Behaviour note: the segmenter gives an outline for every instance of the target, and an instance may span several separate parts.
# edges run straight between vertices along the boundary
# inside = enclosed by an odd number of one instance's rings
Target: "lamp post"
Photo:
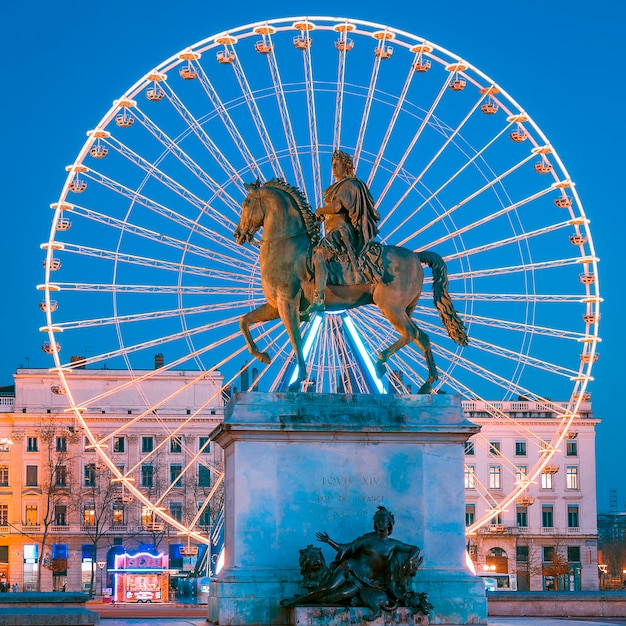
[[[98,563],[97,561],[97,565],[100,571],[100,596],[102,596],[103,592],[103,570],[106,564],[106,562],[99,561]]]

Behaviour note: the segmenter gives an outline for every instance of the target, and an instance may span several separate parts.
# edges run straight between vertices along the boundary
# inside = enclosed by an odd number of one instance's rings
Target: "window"
[[[500,441],[490,441],[489,444],[489,454],[492,455],[496,456],[500,454],[501,447],[500,445]]]
[[[527,442],[524,440],[519,440],[515,442],[515,455],[518,456],[527,456]]]
[[[567,546],[567,558],[568,562],[573,563],[580,563],[580,557],[581,555],[580,550],[580,546]]]
[[[577,447],[577,441],[575,440],[567,440],[566,445],[566,456],[578,456]]]
[[[475,519],[475,504],[465,504],[465,526],[469,526],[474,523]]]
[[[112,510],[112,526],[125,526],[125,509],[124,504],[120,503],[114,503]]]
[[[553,505],[542,505],[542,528],[554,528],[553,517]]]
[[[528,469],[526,465],[516,466],[516,483],[521,484],[527,482],[528,476]]]
[[[67,487],[67,467],[64,465],[58,465],[55,469],[55,486],[60,487]]]
[[[491,520],[490,524],[502,525],[502,516],[501,512],[498,512]],[[497,507],[493,506],[491,508],[492,510]]]
[[[529,555],[529,546],[518,545],[516,548],[516,561],[518,562],[527,563]]]
[[[39,525],[38,514],[38,506],[35,504],[27,504],[25,507],[25,525],[30,526],[35,526]]]
[[[9,466],[7,465],[0,465],[0,487],[8,487],[9,485]]]
[[[467,455],[473,456],[475,453],[475,445],[474,441],[470,440],[469,440],[465,442],[464,450],[464,454]]]
[[[198,448],[201,453],[205,453],[205,454],[210,452],[210,438],[206,436],[200,436],[198,439]]]
[[[88,437],[84,437],[83,443],[84,451],[87,452],[94,452],[94,448],[90,441],[89,441]]]
[[[544,546],[543,549],[542,554],[544,563],[545,562],[551,562],[554,558],[555,554],[555,550],[553,546]]]
[[[26,465],[26,486],[38,486],[38,466],[34,465]]]
[[[113,444],[112,451],[115,453],[121,453],[125,452],[125,438],[122,436],[117,436],[113,438]]]
[[[83,505],[83,515],[82,526],[92,527],[96,525],[96,514],[95,503],[91,502]]]
[[[541,475],[541,488],[543,489],[547,489],[552,490],[553,488],[553,473],[543,472]]]
[[[579,506],[576,504],[567,504],[567,510],[568,528],[579,528]]]
[[[27,452],[37,452],[38,450],[38,442],[37,437],[27,437]]]
[[[182,453],[182,438],[177,436],[170,438],[170,452],[173,453]]]
[[[89,463],[84,465],[84,483],[83,483],[85,487],[92,487],[92,488],[96,486],[96,467],[95,463]]]
[[[489,489],[502,489],[501,478],[501,465],[489,465]]]
[[[473,465],[465,465],[464,479],[465,489],[475,489],[475,476],[474,472],[475,468]]]
[[[9,524],[8,519],[9,512],[9,508],[7,503],[0,503],[0,526],[6,526]]]
[[[154,438],[151,436],[143,436],[142,438],[141,449],[142,453],[148,453],[153,451],[154,447]]]
[[[197,507],[198,505],[198,511],[203,510],[198,520],[198,524],[201,526],[211,526],[210,511],[209,505],[204,508],[205,502],[198,502]]]
[[[516,506],[516,523],[517,527],[524,528],[528,527],[528,510],[527,506]]]
[[[182,472],[182,466],[179,462],[174,464],[170,464],[170,484],[174,485],[175,482],[175,487],[183,487],[183,481],[181,476]]]
[[[207,466],[200,464],[198,467],[198,487],[211,487],[211,474],[210,470]]]
[[[150,508],[143,506],[141,513],[141,523],[144,528],[155,521],[155,517],[153,512]]]
[[[55,445],[56,452],[63,453],[63,452],[67,452],[67,438],[62,436],[58,436],[57,438],[56,436],[56,447]]]
[[[578,470],[578,466],[566,466],[566,488],[570,490],[579,490]]]
[[[178,502],[169,502],[169,511],[172,518],[179,522],[182,522],[182,503]]]
[[[0,452],[8,452],[10,451],[10,447],[12,443],[11,440],[7,439],[2,439],[4,440],[0,442]]]
[[[67,505],[63,504],[56,504],[54,507],[54,526],[68,526],[67,517]]]
[[[145,488],[153,488],[153,475],[154,469],[152,464],[142,464],[141,469],[141,486]]]

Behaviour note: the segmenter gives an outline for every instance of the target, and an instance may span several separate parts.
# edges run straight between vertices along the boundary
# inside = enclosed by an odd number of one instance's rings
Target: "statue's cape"
[[[374,206],[374,201],[366,184],[354,176],[348,176],[336,182],[325,190],[324,195],[326,203],[331,204],[338,200],[347,211],[352,225],[360,236],[360,250],[364,249],[374,238],[378,233],[377,223],[380,217]]]

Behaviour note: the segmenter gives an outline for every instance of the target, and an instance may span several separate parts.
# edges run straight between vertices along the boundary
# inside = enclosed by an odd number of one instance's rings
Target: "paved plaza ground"
[[[575,620],[564,617],[560,618],[538,617],[491,617],[489,621],[489,626],[564,626],[565,621],[572,626],[591,626],[603,624],[626,624],[626,618],[591,618]],[[178,618],[157,619],[133,619],[103,618],[101,622],[101,626],[209,626],[206,620],[195,618],[184,618]]]

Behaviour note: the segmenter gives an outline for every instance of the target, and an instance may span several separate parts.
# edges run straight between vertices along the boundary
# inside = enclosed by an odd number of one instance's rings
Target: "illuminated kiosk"
[[[115,602],[136,603],[159,603],[168,601],[169,580],[168,561],[168,555],[161,553],[156,555],[146,552],[140,552],[132,555],[127,553],[115,555],[114,568],[110,572],[113,576],[113,598]]]
[[[347,624],[366,616],[368,609],[338,608],[330,621],[310,621],[306,607],[283,608],[279,601],[302,593],[298,552],[310,543],[321,547],[328,564],[336,556],[333,550],[316,540],[316,532],[325,531],[337,542],[344,543],[372,530],[372,517],[378,505],[384,505],[395,515],[394,538],[420,547],[425,560],[415,576],[415,592],[426,592],[434,607],[429,618],[432,624],[487,624],[487,611],[484,582],[467,570],[464,519],[463,443],[480,428],[464,418],[458,395],[416,395],[277,393],[235,393],[222,423],[210,435],[225,451],[225,561],[223,570],[211,580],[208,620],[221,626],[240,624]],[[405,609],[404,620],[393,623],[411,623]]]

